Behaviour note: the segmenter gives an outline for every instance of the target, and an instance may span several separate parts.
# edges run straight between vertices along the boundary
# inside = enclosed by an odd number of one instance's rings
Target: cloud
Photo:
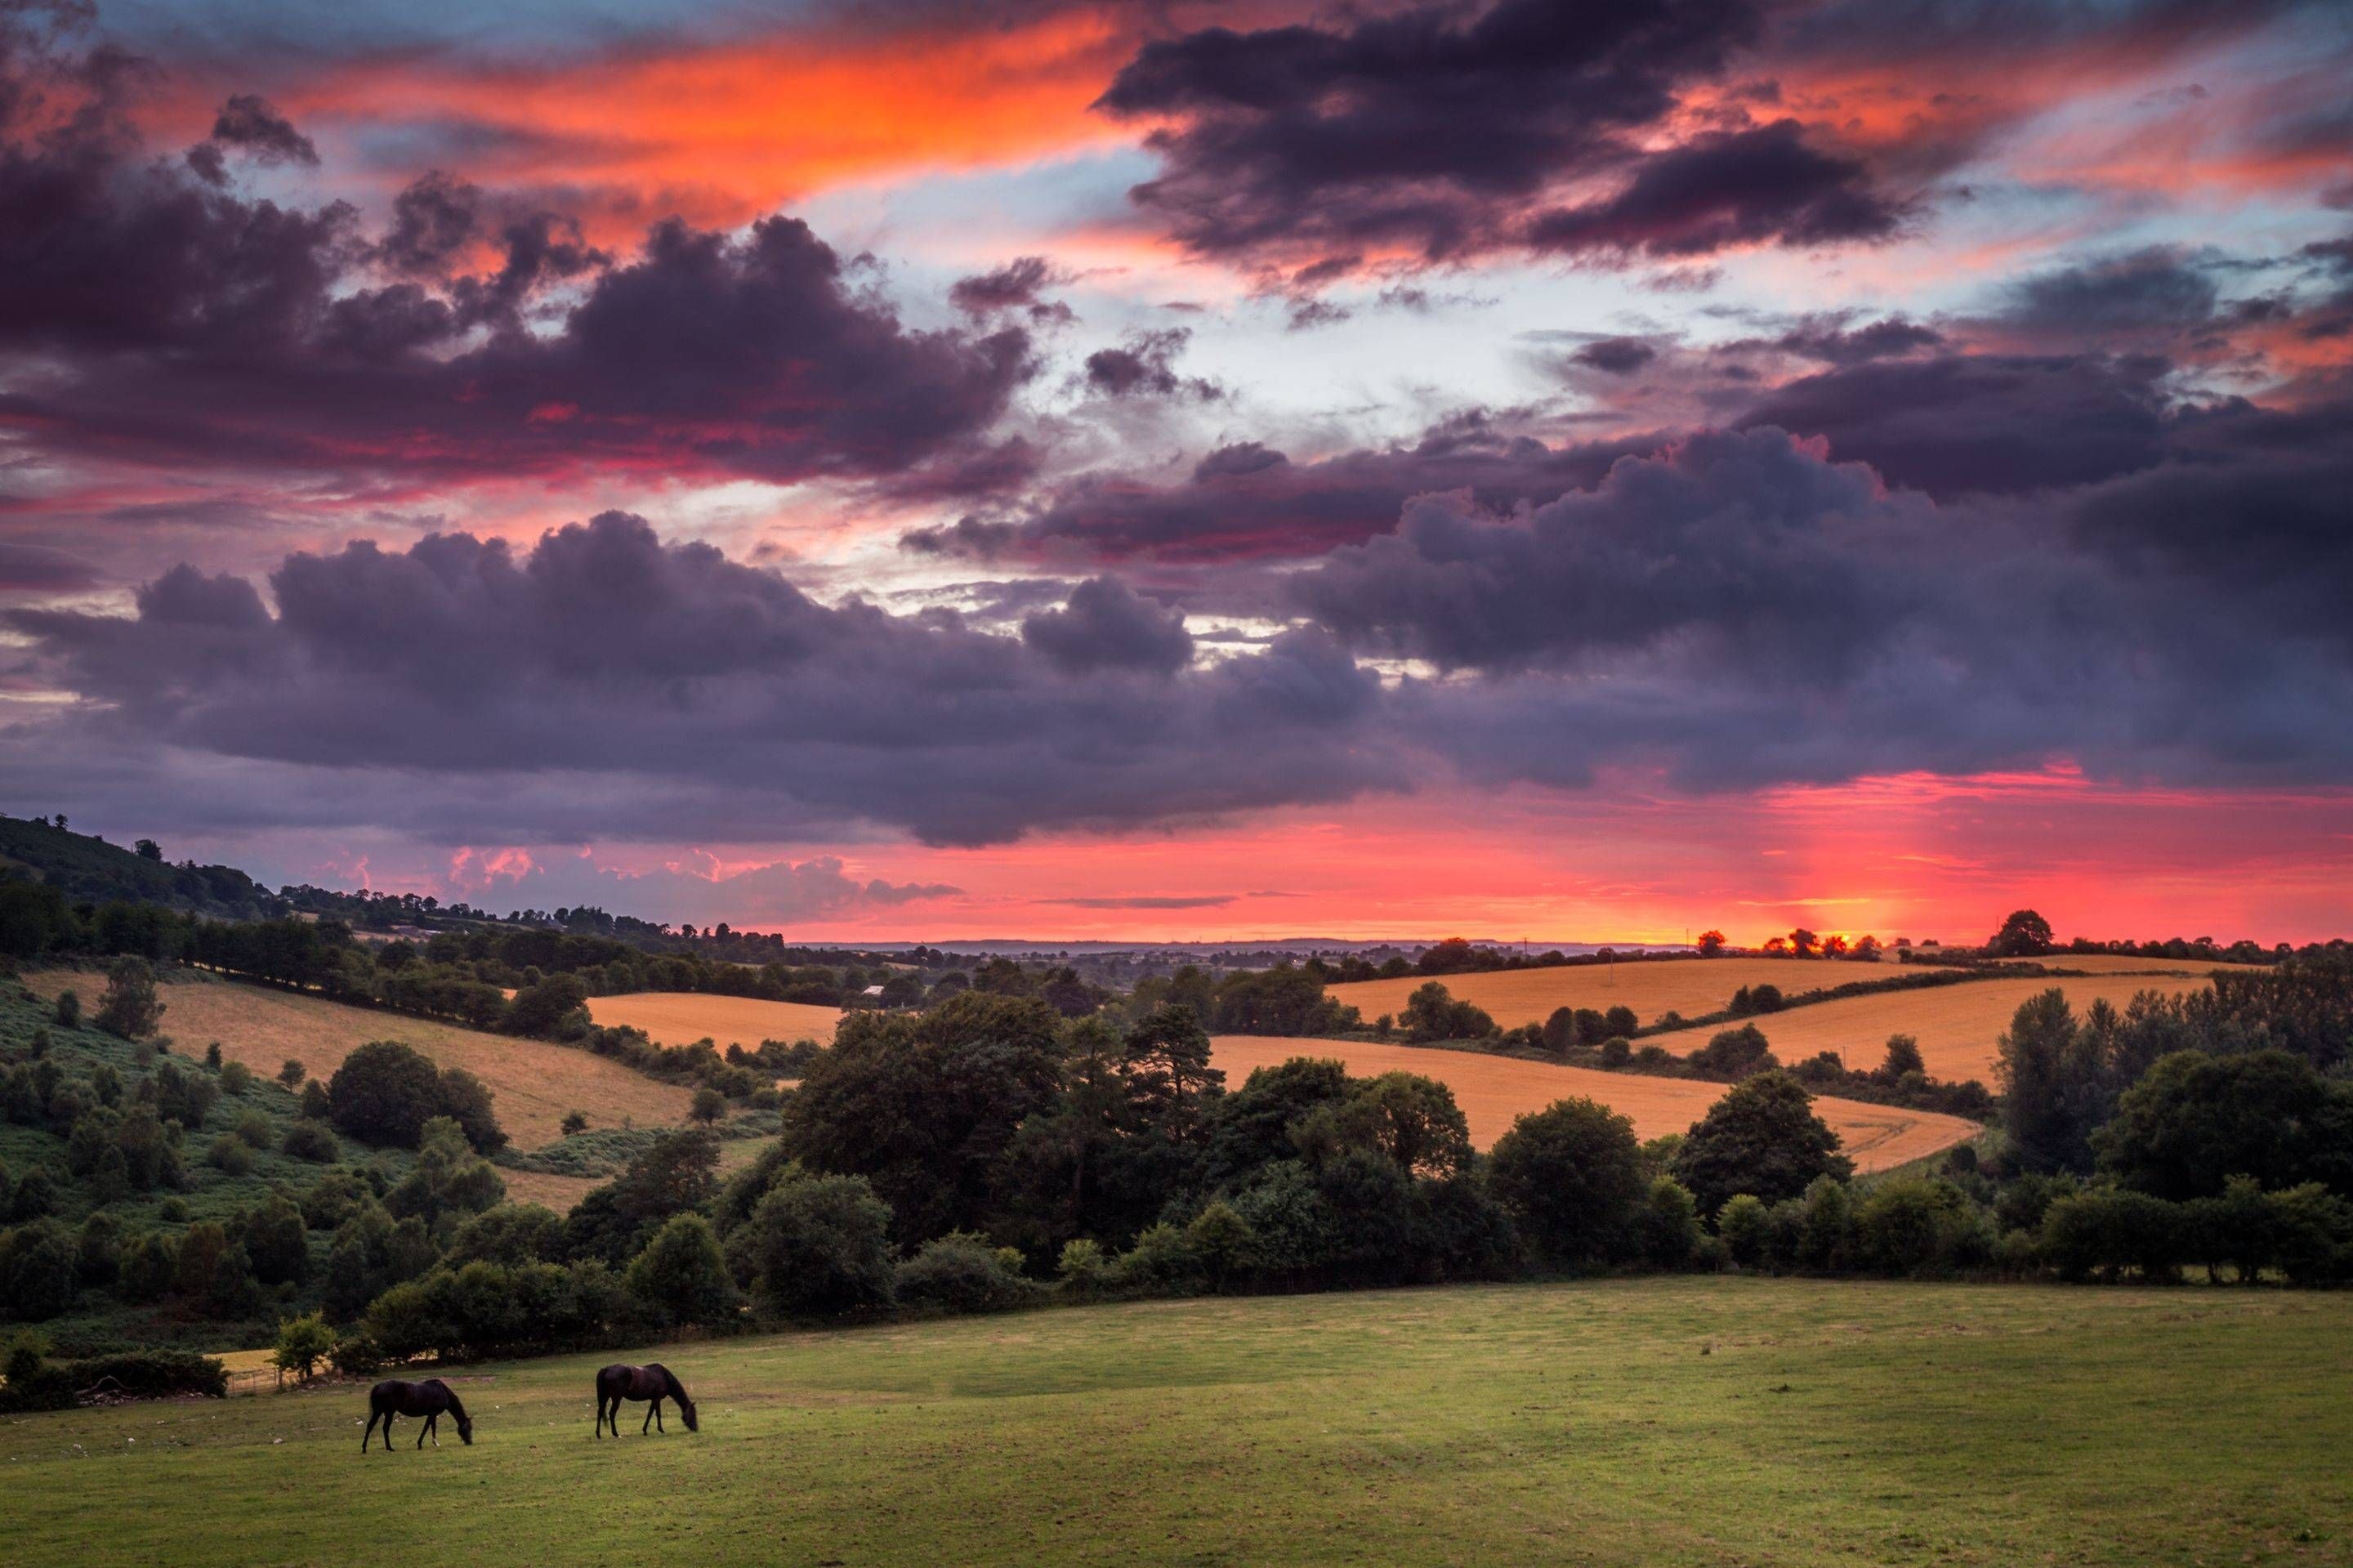
[[[0,592],[55,593],[84,589],[97,586],[102,576],[94,566],[65,552],[41,546],[0,539]]]
[[[245,467],[365,483],[389,475],[480,480],[601,468],[769,479],[934,477],[968,465],[1034,366],[1024,331],[913,331],[804,223],[770,216],[734,234],[665,220],[625,263],[586,243],[570,218],[491,196],[447,174],[427,174],[400,195],[388,229],[372,238],[349,203],[301,207],[240,193],[225,175],[146,158],[129,114],[138,79],[100,45],[77,56],[37,52],[21,43],[0,53],[0,429],[63,456],[165,467],[177,475]],[[260,99],[234,98],[207,145],[296,162],[308,144]],[[30,106],[65,95],[83,110],[53,125]]]
[[[308,823],[373,822],[448,842],[698,839],[747,843],[878,824],[941,845],[1004,842],[1035,828],[1115,828],[1348,796],[1400,782],[1398,762],[1358,743],[1378,704],[1378,683],[1320,633],[1303,629],[1206,669],[1185,668],[1182,624],[1113,584],[1080,585],[1065,609],[1029,619],[1019,638],[989,634],[937,608],[902,618],[854,600],[832,609],[702,544],[664,544],[642,520],[611,513],[546,535],[528,553],[462,534],[430,535],[402,552],[357,542],[328,555],[290,555],[269,578],[274,614],[250,582],[178,567],[141,589],[132,617],[28,609],[8,619],[33,643],[19,672],[80,698],[52,722],[5,732],[7,771],[59,796],[172,798],[218,826],[241,822],[259,800]]]
[[[585,904],[618,910],[659,922],[708,923],[721,915],[737,926],[791,925],[896,908],[960,895],[962,888],[942,883],[893,883],[879,877],[860,880],[848,874],[840,856],[820,855],[797,863],[786,860],[727,873],[712,863],[697,867],[691,855],[686,863],[640,873],[605,867],[579,855],[544,854],[519,856],[521,870],[502,871],[495,859],[478,875],[468,849],[457,856],[451,881],[470,901],[487,906],[553,908]]]
[[[1225,394],[1212,380],[1179,376],[1174,364],[1191,339],[1190,329],[1178,327],[1132,333],[1121,344],[1090,353],[1084,363],[1083,385],[1089,392],[1105,397],[1218,400]]]
[[[1175,910],[1225,907],[1236,902],[1236,895],[1138,895],[1106,897],[1076,897],[1038,900],[1040,903],[1092,909],[1134,910]]]
[[[1679,258],[1755,243],[1809,245],[1878,240],[1892,233],[1905,208],[1857,157],[1819,146],[1820,133],[1785,119],[1760,125],[1678,115],[1687,94],[1715,83],[1729,62],[1764,35],[1764,8],[1746,0],[1672,0],[1647,5],[1562,6],[1552,0],[1500,0],[1479,10],[1430,5],[1241,33],[1218,26],[1147,43],[1114,79],[1096,105],[1108,114],[1145,123],[1163,173],[1131,194],[1194,252],[1281,268],[1306,290],[1385,258],[1435,264],[1501,251]]]
[[[955,308],[971,317],[983,318],[1001,313],[1019,312],[1040,324],[1067,323],[1076,319],[1068,305],[1043,298],[1043,290],[1067,281],[1063,273],[1043,256],[1030,255],[1018,258],[999,269],[958,279],[949,289],[949,302]]]

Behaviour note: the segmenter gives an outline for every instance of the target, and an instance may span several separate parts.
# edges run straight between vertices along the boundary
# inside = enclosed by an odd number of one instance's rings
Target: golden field
[[[1544,1021],[1561,1006],[1605,1011],[1619,1004],[1633,1009],[1645,1026],[1670,1010],[1690,1017],[1722,1011],[1738,989],[1770,982],[1787,994],[1884,978],[1919,967],[1835,960],[1736,957],[1709,959],[1687,959],[1476,972],[1437,977],[1454,998],[1477,1004],[1504,1029]],[[1382,1015],[1401,1013],[1410,994],[1431,977],[1411,977],[1331,985],[1327,994],[1359,1010],[1366,1024]]]
[[[1999,963],[2041,963],[2054,969],[2074,969],[2095,975],[2127,974],[2192,975],[2203,978],[2218,970],[2225,972],[2256,972],[2269,966],[2218,965],[2211,962],[2118,955],[2076,955],[2061,953],[2037,959],[2001,959]]]
[[[1252,1070],[1302,1056],[1341,1060],[1355,1075],[1405,1071],[1437,1079],[1451,1088],[1479,1149],[1490,1148],[1518,1117],[1567,1097],[1591,1098],[1630,1118],[1642,1139],[1687,1131],[1729,1086],[1711,1082],[1603,1072],[1471,1052],[1323,1039],[1221,1034],[1213,1039],[1213,1065],[1226,1073],[1228,1089],[1239,1088]],[[1947,1115],[1818,1097],[1814,1110],[1841,1136],[1842,1150],[1863,1173],[1886,1171],[1976,1137],[1978,1125]]]
[[[789,1044],[806,1039],[830,1044],[842,1012],[828,1007],[692,992],[642,992],[590,999],[591,1019],[599,1026],[640,1028],[656,1044],[682,1047],[709,1037],[722,1051],[733,1043],[752,1050],[769,1039]]]
[[[2047,989],[2061,989],[2078,1015],[2102,998],[2121,1009],[2137,991],[2152,990],[2173,995],[2205,988],[2206,976],[2121,971],[2108,976],[2066,980],[2031,979],[1978,980],[1924,990],[1885,992],[1817,1003],[1749,1020],[1765,1033],[1778,1059],[1787,1066],[1826,1051],[1838,1053],[1850,1068],[1870,1069],[1880,1065],[1889,1035],[1900,1033],[1916,1037],[1929,1076],[1956,1083],[1974,1078],[1993,1088],[1998,1038],[2008,1027],[2020,1004]],[[1679,1055],[1698,1048],[1728,1022],[1644,1037],[1640,1045],[1657,1045]]]
[[[533,1149],[558,1139],[562,1118],[576,1107],[596,1127],[671,1125],[684,1122],[691,1096],[684,1087],[659,1084],[617,1063],[564,1045],[497,1034],[199,975],[162,987],[163,1031],[181,1054],[199,1055],[216,1040],[225,1056],[265,1077],[274,1077],[286,1059],[300,1060],[312,1078],[327,1079],[350,1052],[364,1044],[387,1039],[407,1044],[443,1066],[463,1068],[482,1080],[494,1095],[493,1112],[517,1149]],[[586,1186],[575,1179],[503,1172],[516,1197],[566,1208]],[[76,989],[91,1009],[105,991],[102,974],[48,970],[27,977],[27,983],[47,1001],[64,989]]]

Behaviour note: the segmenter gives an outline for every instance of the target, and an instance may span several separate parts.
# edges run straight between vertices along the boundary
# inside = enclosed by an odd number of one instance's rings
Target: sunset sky
[[[1977,940],[2021,904],[2073,935],[2306,940],[2353,932],[2353,5],[2240,0],[1464,0],[1464,4],[812,0],[793,4],[0,0],[0,807],[290,881],[859,938],[1352,937],[1755,941],[1788,927]]]

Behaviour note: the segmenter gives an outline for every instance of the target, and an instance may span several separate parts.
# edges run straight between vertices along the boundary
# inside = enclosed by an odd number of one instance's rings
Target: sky
[[[2311,941],[2353,924],[2353,7],[2271,0],[809,0],[789,4],[0,0],[0,806],[289,882],[425,894],[501,910],[575,905],[834,939],[1383,938],[1657,941],[1813,929],[1976,940],[2022,905],[2074,936]]]

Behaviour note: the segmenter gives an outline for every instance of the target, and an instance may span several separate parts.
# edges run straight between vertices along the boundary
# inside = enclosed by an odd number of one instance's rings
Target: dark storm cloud
[[[51,725],[8,731],[8,772],[55,789],[169,794],[216,823],[241,811],[258,786],[308,821],[370,821],[462,842],[497,832],[534,842],[579,837],[777,836],[866,821],[903,829],[934,844],[999,842],[1036,827],[1111,827],[1348,795],[1398,780],[1396,762],[1359,744],[1377,707],[1378,685],[1323,634],[1303,630],[1207,669],[1181,668],[1187,642],[1174,618],[1111,584],[1081,585],[1067,610],[1029,620],[1019,639],[988,634],[940,609],[901,618],[856,601],[830,608],[703,545],[663,545],[643,521],[616,514],[548,535],[525,555],[464,535],[433,535],[398,553],[356,543],[328,556],[291,555],[270,577],[274,615],[250,583],[177,567],[142,589],[132,618],[27,610],[9,620],[35,646],[20,673],[79,693],[86,702]]]
[[[585,245],[568,218],[507,208],[458,178],[429,175],[401,195],[388,232],[371,239],[347,205],[297,208],[241,194],[219,176],[145,156],[129,128],[124,96],[142,77],[100,48],[65,57],[47,51],[24,22],[0,21],[0,428],[34,432],[47,451],[92,453],[191,469],[252,464],[320,473],[515,474],[602,463],[774,478],[889,475],[955,459],[999,418],[1033,366],[1025,333],[910,332],[804,224],[773,217],[735,236],[662,223],[627,266]],[[260,101],[236,99],[212,144],[297,158],[301,139]],[[579,291],[552,330],[521,330],[522,309],[566,280]],[[61,126],[27,118],[63,94],[84,107]],[[490,271],[468,273],[477,249],[498,258]]]
[[[972,519],[908,533],[902,545],[916,552],[978,559],[1113,562],[1145,559],[1186,563],[1312,556],[1391,529],[1409,498],[1432,492],[1465,491],[1479,507],[1500,512],[1545,502],[1598,479],[1617,457],[1657,445],[1651,436],[1556,448],[1500,428],[1474,412],[1440,424],[1410,445],[1353,451],[1298,463],[1255,440],[1219,448],[1199,460],[1187,476],[1171,481],[1113,471],[1087,474],[1059,487],[1012,519]]]
[[[953,306],[968,316],[982,318],[1002,312],[1019,312],[1039,323],[1065,323],[1076,318],[1067,305],[1044,298],[1044,290],[1067,280],[1045,257],[1033,255],[1020,257],[995,270],[964,277],[951,286],[948,298]]]
[[[1185,666],[1192,656],[1193,640],[1184,627],[1182,615],[1140,598],[1114,579],[1097,577],[1080,583],[1071,592],[1064,608],[1031,615],[1021,622],[1022,640],[1065,673],[1079,674],[1107,669],[1127,669],[1168,673]]]
[[[1285,260],[1296,289],[1355,270],[1369,251],[1400,251],[1433,262],[1514,249],[1609,259],[1694,256],[1743,243],[1808,245],[1883,238],[1905,210],[1859,161],[1815,144],[1792,122],[1714,126],[1680,143],[1657,136],[1687,88],[1715,79],[1732,56],[1762,36],[1763,8],[1748,0],[1689,0],[1570,6],[1549,0],[1502,0],[1479,11],[1440,5],[1240,34],[1219,26],[1147,44],[1118,75],[1097,104],[1104,112],[1156,123],[1147,141],[1165,171],[1132,194],[1199,254]],[[1616,185],[1615,195],[1566,207],[1550,195],[1567,181]]]
[[[67,553],[46,546],[0,540],[0,592],[65,592],[92,588],[101,580],[100,572],[91,565]]]

